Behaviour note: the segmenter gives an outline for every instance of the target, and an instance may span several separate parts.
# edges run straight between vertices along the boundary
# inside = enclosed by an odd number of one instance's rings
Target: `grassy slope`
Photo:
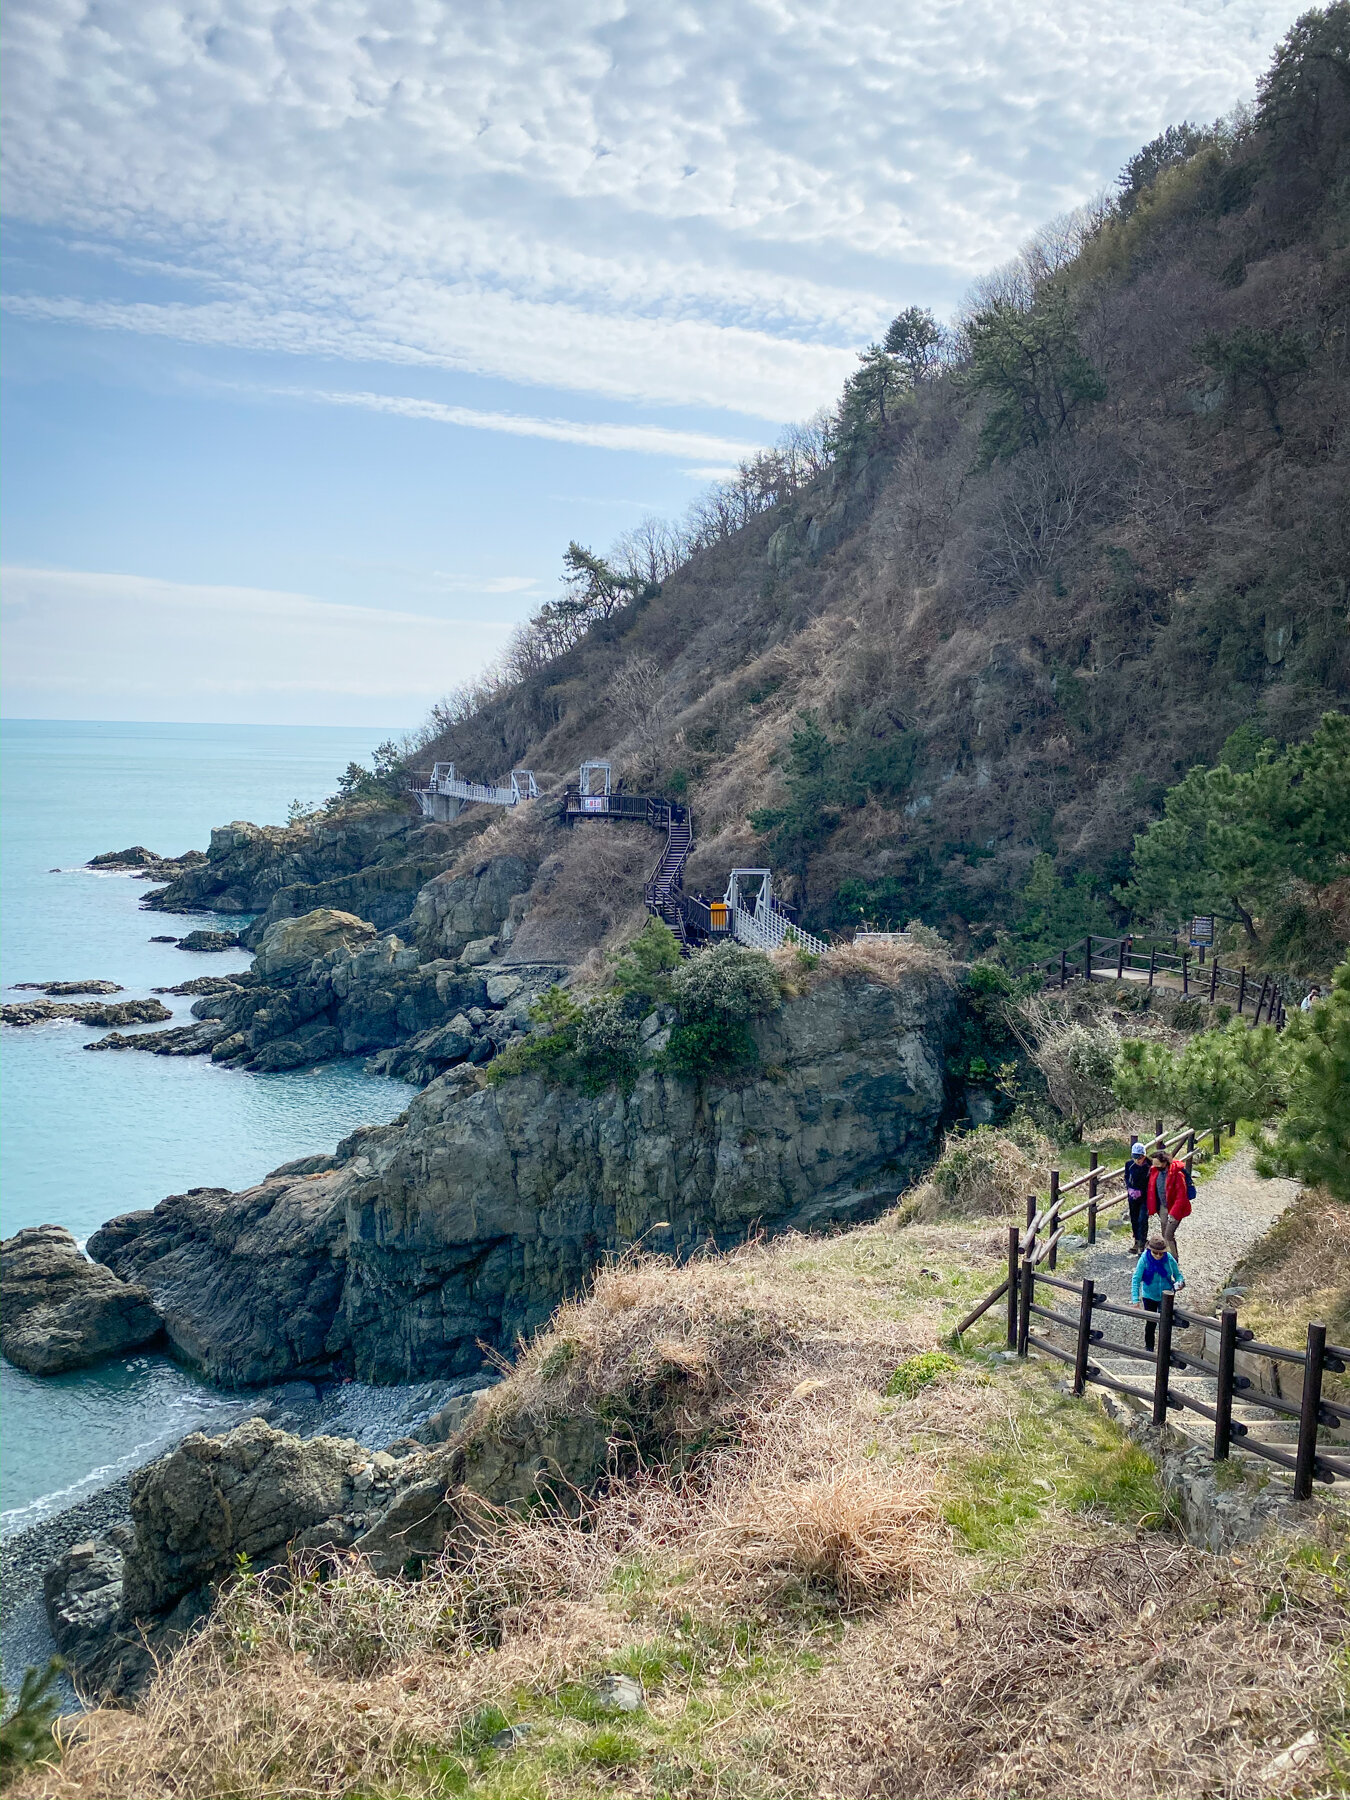
[[[247,1580],[222,1600],[208,1635],[170,1666],[138,1714],[94,1713],[60,1768],[26,1777],[21,1796],[320,1795],[369,1800],[438,1796],[753,1795],[1234,1795],[1345,1791],[1347,1559],[1331,1515],[1302,1538],[1222,1560],[1194,1553],[1175,1532],[1148,1462],[1093,1406],[1066,1399],[1044,1365],[1010,1366],[996,1356],[997,1330],[960,1356],[934,1355],[955,1317],[998,1278],[997,1235],[987,1228],[882,1223],[831,1238],[782,1240],[676,1270],[660,1262],[619,1264],[530,1348],[492,1403],[497,1425],[590,1406],[625,1428],[660,1429],[674,1463],[642,1468],[569,1520],[484,1515],[473,1553],[411,1582],[381,1583],[352,1566],[339,1580],[277,1592]],[[613,1670],[641,1677],[648,1704],[632,1716],[605,1712],[594,1683]],[[1273,1759],[1311,1729],[1316,1747],[1284,1768]],[[492,1738],[520,1724],[530,1730],[503,1749]]]
[[[687,777],[699,839],[688,884],[714,891],[730,864],[764,860],[746,815],[781,799],[783,756],[797,713],[811,708],[833,739],[884,758],[902,732],[915,734],[919,754],[909,780],[856,806],[847,795],[801,873],[810,921],[840,924],[833,898],[843,880],[899,883],[894,906],[948,924],[1001,918],[1038,849],[1052,848],[1064,873],[1091,866],[1106,884],[1123,874],[1131,836],[1158,808],[1163,789],[1245,722],[1282,737],[1299,735],[1350,691],[1342,585],[1348,555],[1344,308],[1350,287],[1343,145],[1333,181],[1319,174],[1314,202],[1258,132],[1219,180],[1211,152],[1169,175],[1130,219],[1109,225],[1058,278],[1070,287],[1084,345],[1107,384],[1107,397],[1071,439],[981,468],[982,403],[953,375],[931,385],[875,451],[846,458],[814,487],[691,561],[654,598],[627,609],[571,653],[456,728],[435,751],[483,772],[523,761],[563,776],[586,755],[610,754],[635,788]],[[1195,349],[1210,332],[1290,332],[1308,347],[1308,369],[1284,384],[1278,437],[1252,395],[1218,386]],[[617,727],[608,684],[630,657],[652,658],[663,673],[664,707],[649,754]],[[842,536],[823,556],[810,549],[809,526],[839,520]]]

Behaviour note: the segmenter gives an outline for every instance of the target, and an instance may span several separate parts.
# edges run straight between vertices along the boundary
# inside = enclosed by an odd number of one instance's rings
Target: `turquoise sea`
[[[92,978],[118,981],[129,999],[200,973],[246,967],[247,953],[191,954],[148,939],[215,923],[214,916],[182,917],[138,909],[149,883],[80,868],[94,854],[139,843],[162,855],[206,847],[211,826],[239,819],[281,824],[293,797],[314,803],[330,792],[350,759],[367,759],[388,730],[10,721],[0,724],[2,975],[5,1001],[30,997],[10,991],[16,982]],[[220,1069],[205,1059],[86,1053],[80,1046],[102,1033],[73,1023],[0,1029],[0,1235],[47,1221],[64,1225],[82,1241],[107,1218],[195,1185],[245,1186],[289,1158],[329,1148],[355,1125],[390,1119],[408,1103],[408,1087],[364,1074],[359,1061],[264,1076]],[[0,1361],[0,1536],[29,1526],[143,1460],[185,1431],[237,1408],[163,1356],[150,1354],[44,1381]],[[162,996],[184,1022],[192,1001]]]

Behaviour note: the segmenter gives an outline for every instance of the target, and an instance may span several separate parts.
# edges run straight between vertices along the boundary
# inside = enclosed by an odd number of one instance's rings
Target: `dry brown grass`
[[[287,1578],[245,1579],[222,1597],[205,1631],[165,1668],[137,1713],[91,1713],[60,1766],[26,1775],[16,1800],[426,1800],[460,1790],[504,1800],[593,1794],[902,1797],[1117,1800],[1324,1793],[1339,1705],[1334,1659],[1345,1652],[1347,1560],[1327,1518],[1302,1561],[1277,1544],[1218,1559],[1115,1523],[1098,1502],[1077,1514],[1055,1497],[1073,1484],[1061,1461],[1077,1440],[1100,1459],[1105,1422],[1057,1396],[1037,1371],[959,1366],[905,1401],[885,1398],[886,1376],[903,1355],[935,1345],[957,1294],[948,1270],[986,1278],[985,1253],[951,1228],[878,1224],[828,1240],[785,1239],[683,1266],[632,1257],[602,1272],[589,1299],[567,1305],[488,1402],[483,1419],[610,1406],[619,1395],[671,1384],[687,1414],[673,1429],[722,1427],[684,1467],[647,1465],[585,1498],[576,1518],[478,1508],[474,1534],[460,1534],[419,1581],[380,1580],[355,1558],[323,1582],[301,1561]],[[952,1496],[983,1494],[990,1446],[1015,1459],[1022,1491],[1045,1492],[1042,1515],[985,1556],[967,1550]],[[617,1727],[586,1709],[596,1676],[640,1666],[649,1685],[646,1711]],[[526,1747],[504,1759],[485,1747],[500,1715],[534,1722]],[[1050,1460],[1027,1462],[1057,1406]],[[1310,1730],[1311,1744],[1285,1764],[1279,1755]]]
[[[1350,1346],[1350,1210],[1320,1189],[1309,1189],[1244,1257],[1230,1279],[1245,1293],[1241,1305],[1243,1323],[1262,1340],[1303,1350],[1310,1321],[1325,1323],[1330,1343]],[[1327,1375],[1326,1392],[1342,1400],[1350,1391],[1350,1376]]]
[[[833,1271],[813,1260],[808,1279],[793,1267],[808,1241],[788,1236],[677,1266],[665,1258],[631,1252],[599,1270],[585,1296],[563,1302],[547,1329],[520,1347],[507,1379],[491,1391],[473,1415],[473,1435],[516,1429],[522,1420],[538,1430],[555,1418],[587,1413],[613,1416],[617,1407],[678,1461],[682,1445],[720,1434],[741,1437],[764,1409],[784,1402],[806,1374],[816,1379],[839,1376],[878,1388],[900,1358],[937,1341],[938,1308],[918,1307],[918,1318],[858,1317],[859,1281],[867,1281],[851,1257]],[[923,1253],[916,1239],[909,1257]]]
[[[949,1131],[944,1140],[942,1151],[927,1179],[907,1195],[899,1216],[900,1221],[991,1217],[1020,1219],[1028,1195],[1043,1192],[1055,1154],[1049,1140],[1037,1134],[1017,1139],[988,1126],[972,1131]]]
[[[198,1800],[205,1796],[426,1795],[438,1788],[408,1775],[424,1746],[461,1747],[478,1709],[599,1675],[638,1633],[693,1615],[714,1631],[813,1593],[839,1616],[946,1579],[950,1542],[934,1493],[938,1464],[877,1457],[885,1361],[851,1372],[825,1362],[826,1376],[800,1380],[802,1362],[779,1364],[788,1339],[761,1326],[783,1310],[765,1295],[746,1303],[752,1253],[733,1272],[715,1263],[695,1267],[689,1300],[673,1304],[680,1272],[639,1265],[608,1270],[593,1301],[559,1321],[571,1338],[546,1337],[530,1349],[519,1398],[550,1406],[552,1381],[538,1365],[559,1342],[581,1342],[594,1360],[568,1387],[575,1404],[643,1368],[674,1362],[698,1384],[724,1381],[753,1342],[767,1351],[769,1378],[738,1397],[740,1433],[683,1474],[649,1469],[586,1500],[579,1517],[526,1517],[480,1504],[472,1547],[464,1536],[418,1582],[380,1580],[354,1557],[333,1580],[319,1581],[303,1559],[284,1577],[245,1578],[223,1595],[206,1629],[167,1665],[135,1715],[98,1711],[86,1719],[60,1768],[30,1774],[19,1793],[56,1800]],[[615,1578],[636,1566],[661,1597],[628,1609],[615,1601]],[[706,1305],[716,1309],[724,1329],[688,1329]],[[623,1321],[643,1346],[622,1347]],[[750,1324],[738,1330],[736,1298]]]
[[[810,967],[795,950],[787,946],[773,953],[772,958],[785,991],[790,995],[805,992],[828,981],[853,977],[897,988],[916,972],[939,974],[948,984],[955,984],[959,968],[946,950],[901,933],[885,938],[872,937],[834,945]]]
[[[593,821],[555,832],[544,842],[542,858],[511,953],[516,958],[580,962],[592,947],[607,947],[632,937],[645,921],[644,882],[659,853],[659,839],[646,825]]]
[[[1238,1557],[1213,1558],[1174,1541],[1148,1544],[1116,1541],[1044,1544],[1024,1559],[1003,1591],[979,1581],[887,1611],[849,1632],[839,1659],[814,1687],[801,1693],[775,1745],[775,1767],[807,1791],[845,1797],[904,1796],[906,1800],[1010,1800],[1032,1794],[1050,1800],[1208,1799],[1344,1792],[1327,1767],[1342,1705],[1335,1665],[1345,1652],[1346,1614],[1336,1579],[1309,1567],[1291,1579],[1280,1552],[1269,1547]],[[1293,1602],[1272,1612],[1273,1592]]]
[[[715,1556],[742,1580],[763,1584],[769,1576],[799,1578],[833,1589],[847,1610],[857,1609],[929,1584],[950,1539],[930,1492],[917,1483],[910,1487],[890,1469],[848,1462],[806,1480],[783,1479],[780,1471],[753,1481],[718,1514],[713,1509],[700,1546],[707,1560]]]
[[[542,800],[509,808],[494,808],[495,818],[465,843],[448,872],[452,878],[469,874],[482,862],[500,856],[517,856],[528,862],[537,862],[560,834],[552,805]]]

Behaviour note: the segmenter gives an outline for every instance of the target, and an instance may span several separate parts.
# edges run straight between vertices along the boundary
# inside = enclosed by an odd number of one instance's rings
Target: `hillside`
[[[1253,113],[1210,128],[1174,127],[1131,160],[1115,199],[1046,231],[1011,265],[976,286],[957,328],[942,333],[912,308],[867,352],[826,430],[759,460],[702,505],[683,534],[650,524],[603,560],[569,558],[570,588],[526,630],[502,672],[443,708],[415,766],[443,757],[480,779],[523,765],[560,782],[586,757],[609,756],[632,790],[688,794],[698,840],[686,886],[718,892],[729,866],[771,861],[816,929],[920,917],[977,946],[1014,915],[1038,853],[1103,899],[1127,873],[1131,841],[1191,764],[1214,761],[1234,730],[1297,741],[1350,695],[1348,447],[1350,278],[1350,9],[1342,2],[1302,20],[1277,52]],[[633,872],[653,847],[639,832]]]

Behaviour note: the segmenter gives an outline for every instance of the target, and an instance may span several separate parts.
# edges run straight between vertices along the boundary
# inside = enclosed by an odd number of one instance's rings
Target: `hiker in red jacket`
[[[1147,1182],[1147,1209],[1151,1220],[1156,1215],[1158,1225],[1170,1251],[1175,1253],[1177,1225],[1192,1212],[1188,1174],[1184,1161],[1174,1158],[1170,1160],[1165,1150],[1158,1149],[1152,1153],[1153,1166]]]

